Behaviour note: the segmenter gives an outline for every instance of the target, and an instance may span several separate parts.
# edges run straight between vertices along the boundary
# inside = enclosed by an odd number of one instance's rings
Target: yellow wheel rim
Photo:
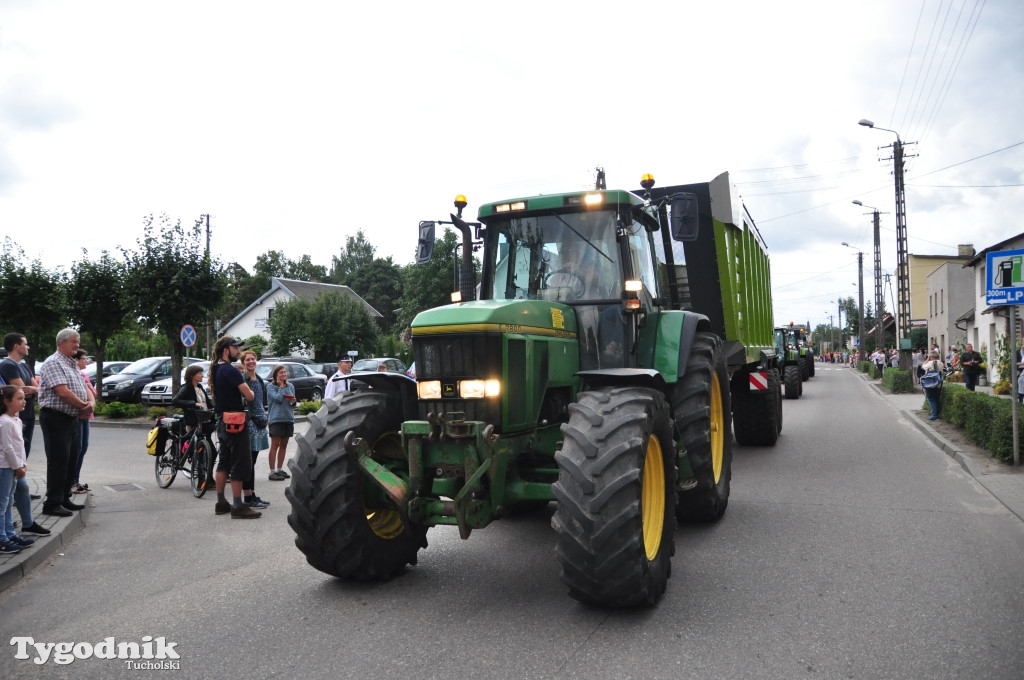
[[[716,485],[720,480],[723,467],[724,438],[726,434],[724,430],[724,411],[722,405],[722,393],[717,372],[713,372],[711,383],[710,424],[710,438],[712,471]]]
[[[405,530],[405,525],[398,510],[383,508],[371,508],[366,506],[364,494],[364,511],[369,526],[375,535],[386,540],[393,539],[403,534]],[[375,457],[392,458],[401,453],[401,439],[397,433],[391,432],[383,435],[377,440],[371,450]]]
[[[643,473],[641,506],[644,547],[648,561],[653,561],[659,553],[664,525],[666,497],[665,492],[665,476],[662,450],[659,439],[653,433],[648,440]]]

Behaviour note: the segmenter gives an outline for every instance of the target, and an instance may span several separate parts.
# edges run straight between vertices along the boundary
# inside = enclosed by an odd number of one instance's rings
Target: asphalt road
[[[267,482],[264,456],[256,492],[273,502],[261,520],[245,521],[213,516],[213,498],[194,499],[182,477],[168,490],[157,489],[140,430],[94,429],[82,477],[94,490],[91,522],[63,554],[0,596],[0,677],[134,678],[154,671],[128,668],[124,661],[93,658],[62,665],[15,659],[14,636],[30,636],[37,642],[143,641],[143,636],[164,637],[180,656],[177,677],[422,678],[953,678],[1018,679],[1024,676],[1024,590],[1020,576],[1024,545],[1024,525],[853,373],[821,364],[799,400],[785,402],[784,432],[775,448],[736,448],[731,506],[717,525],[680,527],[669,590],[657,608],[637,611],[591,609],[569,598],[558,577],[549,512],[502,521],[461,541],[453,528],[432,529],[418,565],[402,577],[385,584],[344,584],[309,567],[293,545],[282,482]]]

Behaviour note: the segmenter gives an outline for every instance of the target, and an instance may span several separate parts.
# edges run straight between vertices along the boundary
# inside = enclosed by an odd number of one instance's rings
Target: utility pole
[[[206,338],[206,353],[208,358],[212,358],[211,327],[209,311],[207,315],[205,332]],[[207,261],[209,261],[210,253],[210,214],[204,214],[206,226],[206,247],[205,252]]]
[[[858,284],[859,302],[858,341],[858,354],[862,356],[864,343],[864,302],[863,279],[863,252],[858,251]]]
[[[904,181],[904,145],[897,131],[875,126],[873,122],[867,119],[860,119],[859,124],[866,127],[891,132],[896,135],[896,141],[892,144],[894,167],[896,220],[897,226],[897,290],[898,294],[897,309],[897,349],[899,350],[900,366],[902,370],[910,371],[912,366],[910,343],[910,305],[909,260],[907,238]]]

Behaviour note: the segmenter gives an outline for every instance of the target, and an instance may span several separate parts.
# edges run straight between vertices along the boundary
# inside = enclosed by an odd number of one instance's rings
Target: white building
[[[1009,306],[986,307],[987,280],[986,273],[987,254],[991,252],[1024,249],[1024,232],[982,250],[973,258],[963,265],[964,268],[973,268],[974,305],[972,310],[964,313],[957,321],[957,327],[964,329],[965,342],[973,344],[975,351],[981,352],[984,348],[988,358],[987,378],[991,382],[998,380],[994,353],[997,340],[1001,337],[1009,339]],[[1017,338],[1020,343],[1022,325],[1021,316],[1024,311],[1018,305],[1017,314]]]
[[[237,338],[245,338],[258,334],[270,340],[269,320],[277,303],[297,298],[313,301],[322,292],[337,292],[363,304],[372,319],[382,318],[381,314],[348,286],[295,280],[272,277],[270,289],[231,320],[218,331],[218,335],[230,335]]]

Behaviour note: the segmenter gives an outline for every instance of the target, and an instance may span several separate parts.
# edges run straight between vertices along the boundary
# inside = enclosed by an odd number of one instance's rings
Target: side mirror
[[[415,264],[422,264],[428,262],[431,258],[435,240],[435,227],[436,223],[433,221],[421,221],[418,226],[419,234]]]
[[[696,240],[698,233],[698,208],[696,195],[691,193],[678,193],[672,197],[669,204],[670,212],[670,228],[673,239],[679,241],[691,241]]]

